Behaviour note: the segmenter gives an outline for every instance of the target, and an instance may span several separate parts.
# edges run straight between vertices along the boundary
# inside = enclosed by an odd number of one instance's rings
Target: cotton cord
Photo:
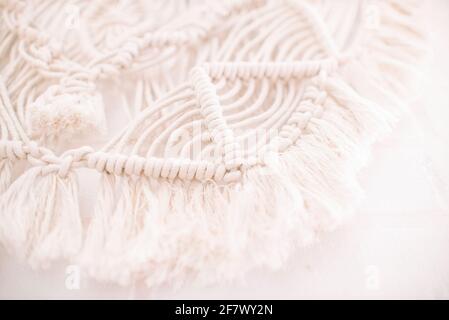
[[[369,145],[390,129],[402,111],[425,52],[425,34],[418,25],[419,7],[415,1],[358,1],[351,10],[336,9],[336,1],[286,0],[162,1],[149,4],[145,1],[40,1],[2,0],[0,10],[0,244],[35,268],[45,268],[61,258],[79,264],[94,279],[128,285],[144,280],[151,287],[167,284],[180,285],[192,279],[204,284],[234,280],[257,267],[280,268],[296,248],[315,243],[323,232],[334,229],[351,218],[362,193],[356,175],[369,153]],[[101,179],[95,205],[89,215],[79,213],[77,172],[83,168],[100,173]],[[105,134],[108,128],[107,116],[119,110],[130,122],[100,148],[94,147],[93,140]],[[66,149],[60,147],[80,141],[92,142]],[[26,164],[18,177],[18,163]],[[117,109],[110,105],[111,100],[117,101]],[[369,90],[380,93],[375,98]]]

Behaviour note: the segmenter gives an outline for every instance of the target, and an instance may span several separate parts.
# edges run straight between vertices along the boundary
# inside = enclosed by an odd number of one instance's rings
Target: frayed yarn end
[[[82,241],[82,226],[79,214],[76,180],[72,172],[66,177],[61,177],[56,173],[43,175],[39,167],[30,169],[15,181],[0,198],[0,216],[2,222],[0,226],[0,240],[8,250],[27,262],[34,268],[45,268],[49,266],[51,261],[73,257],[79,251]]]

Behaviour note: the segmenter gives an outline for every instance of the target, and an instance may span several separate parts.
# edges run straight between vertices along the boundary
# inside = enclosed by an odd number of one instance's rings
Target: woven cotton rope
[[[253,0],[231,1],[110,1],[0,0],[0,194],[0,243],[34,267],[45,267],[62,258],[82,265],[92,278],[124,284],[144,279],[149,286],[180,282],[192,278],[204,283],[231,280],[258,266],[279,267],[296,247],[312,244],[324,232],[335,228],[349,219],[361,193],[356,176],[368,153],[370,144],[390,129],[400,114],[423,55],[424,37],[417,24],[417,1],[398,0],[360,1],[275,1]],[[77,175],[81,168],[102,174],[92,214],[81,215]],[[130,118],[127,124],[118,132],[110,132],[109,116],[117,112]],[[113,137],[100,147],[95,142],[108,134]],[[114,93],[121,103],[107,98]]]

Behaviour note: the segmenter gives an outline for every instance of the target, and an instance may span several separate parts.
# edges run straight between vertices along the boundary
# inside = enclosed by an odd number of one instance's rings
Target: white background
[[[56,266],[50,270],[35,272],[0,251],[0,298],[61,298],[65,299],[94,298],[107,298],[218,299],[223,298],[244,299],[362,298],[449,298],[449,59],[449,1],[445,0],[428,0],[427,14],[433,54],[422,89],[423,94],[411,108],[413,113],[404,117],[390,136],[375,145],[372,160],[359,176],[366,191],[366,198],[358,210],[359,214],[353,223],[326,236],[320,244],[299,251],[284,268],[276,272],[259,270],[247,276],[244,282],[204,288],[186,287],[176,290],[168,288],[149,290],[138,284],[133,287],[123,288],[111,285],[102,285],[81,277],[80,289],[71,290],[66,287],[66,265]],[[90,196],[86,192],[81,198]]]

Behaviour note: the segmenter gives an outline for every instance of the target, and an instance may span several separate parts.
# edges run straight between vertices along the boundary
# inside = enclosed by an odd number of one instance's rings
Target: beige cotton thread
[[[142,1],[94,1],[2,1],[0,6],[0,244],[36,268],[49,266],[53,261],[65,259],[78,263],[94,278],[126,285],[139,279],[152,287],[169,283],[178,285],[193,279],[204,284],[234,280],[256,267],[279,268],[297,247],[308,245],[318,240],[322,232],[334,229],[350,218],[361,192],[356,175],[369,153],[369,146],[392,127],[406,100],[409,84],[424,54],[424,35],[417,22],[419,11],[416,1],[353,1],[361,8],[359,16],[331,15],[334,1],[274,1],[266,0],[167,2],[154,0],[155,13]],[[82,168],[100,173],[101,180],[93,213],[82,219],[79,209],[77,171]],[[102,147],[82,146],[61,150],[60,146],[76,138],[93,139],[107,131],[106,116],[120,110],[129,117],[129,123]],[[77,9],[75,27],[63,28],[70,4]],[[124,102],[114,109],[106,97],[114,93]],[[367,18],[367,9],[378,7],[376,24]],[[17,178],[13,172],[20,161],[27,167]],[[355,24],[350,30],[343,28],[349,20]],[[379,93],[374,99],[369,93],[371,89]],[[105,91],[104,84],[117,87]]]

